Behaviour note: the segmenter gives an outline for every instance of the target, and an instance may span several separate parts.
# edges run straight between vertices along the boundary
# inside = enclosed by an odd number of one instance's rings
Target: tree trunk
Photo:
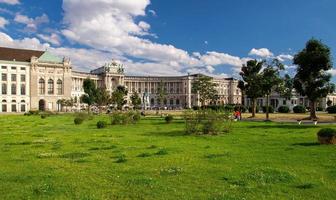
[[[269,121],[269,95],[266,95],[266,121]]]
[[[316,120],[317,119],[316,112],[316,102],[311,100],[310,99],[309,105],[310,103],[310,119],[312,120]]]
[[[90,113],[90,105],[88,105],[88,116]]]
[[[252,118],[254,118],[256,113],[256,99],[252,99]]]

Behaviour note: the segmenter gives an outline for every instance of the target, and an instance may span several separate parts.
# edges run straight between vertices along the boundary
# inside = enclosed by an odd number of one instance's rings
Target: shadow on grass
[[[143,135],[146,135],[161,136],[175,137],[178,136],[186,136],[185,132],[183,131],[159,131],[155,132],[150,132]]]
[[[294,125],[286,124],[273,124],[267,125],[261,124],[263,125],[256,125],[246,126],[246,128],[255,128],[270,129],[277,128],[294,129],[305,129],[318,128],[317,126],[313,125],[304,125],[292,124]]]
[[[320,144],[316,142],[309,142],[307,143],[294,143],[293,146],[309,146],[307,147],[312,146],[319,146]]]

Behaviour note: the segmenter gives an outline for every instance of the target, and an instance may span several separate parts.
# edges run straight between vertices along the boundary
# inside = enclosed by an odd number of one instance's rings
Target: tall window
[[[16,102],[14,99],[12,102],[12,112],[17,112],[17,109]]]
[[[45,80],[42,78],[40,78],[39,81],[38,90],[39,88],[39,94],[45,94]]]
[[[11,93],[12,95],[16,95],[17,91],[16,93],[16,84],[12,84],[11,87]]]
[[[16,74],[11,74],[11,81],[14,82],[16,81]]]
[[[3,83],[2,86],[2,94],[5,95],[7,94],[7,84]]]
[[[25,84],[21,84],[21,95],[26,95],[26,88]]]
[[[24,112],[26,111],[25,100],[22,100],[21,103],[21,110],[19,111]]]
[[[63,93],[63,85],[62,80],[58,79],[60,80],[57,80],[57,93],[58,95],[62,95]]]
[[[7,104],[6,100],[2,100],[2,112],[7,112]]]
[[[3,73],[2,74],[2,81],[7,81],[7,74]]]
[[[51,79],[49,79],[48,82],[48,94],[54,94],[54,81]]]
[[[26,80],[26,75],[25,74],[21,74],[21,82],[25,82]]]

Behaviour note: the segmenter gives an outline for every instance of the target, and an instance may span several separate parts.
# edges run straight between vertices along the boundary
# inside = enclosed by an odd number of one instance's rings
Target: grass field
[[[218,136],[206,136],[184,135],[183,131],[184,125],[182,120],[176,120],[171,124],[165,124],[162,118],[143,119],[138,125],[118,126],[110,126],[105,129],[96,129],[95,124],[97,120],[108,117],[97,117],[80,125],[73,125],[73,115],[57,115],[42,119],[38,116],[0,116],[0,199],[175,199],[324,199],[335,199],[336,189],[336,146],[323,146],[316,144],[316,132],[323,126],[302,126],[288,124],[255,122],[239,122],[234,124],[232,133]]]

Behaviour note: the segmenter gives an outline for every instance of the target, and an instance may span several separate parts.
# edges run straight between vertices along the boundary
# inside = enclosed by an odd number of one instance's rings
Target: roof
[[[45,51],[28,50],[24,49],[19,49],[3,47],[0,47],[0,60],[13,61],[29,62],[31,61],[31,57],[35,56],[39,58]]]
[[[57,63],[62,63],[63,61],[64,60],[54,55],[47,51],[45,52],[40,56],[38,60],[41,62]]]

